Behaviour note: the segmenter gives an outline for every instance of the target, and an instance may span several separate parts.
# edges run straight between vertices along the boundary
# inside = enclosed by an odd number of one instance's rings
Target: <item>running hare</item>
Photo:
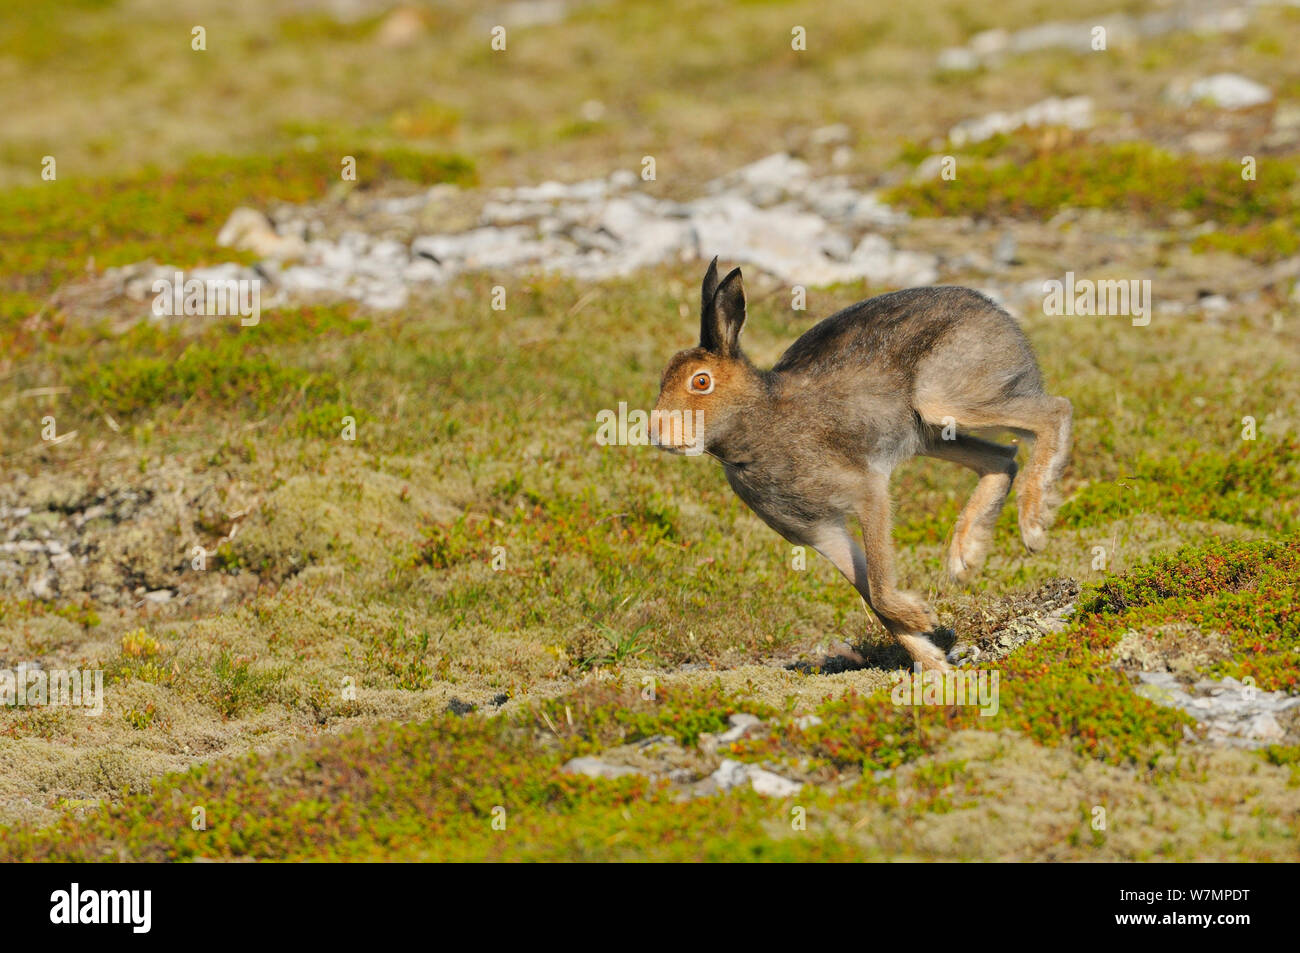
[[[886,628],[925,669],[946,670],[945,654],[926,636],[937,627],[937,617],[923,601],[896,588],[891,536],[890,472],[902,461],[919,453],[974,469],[980,481],[956,523],[946,565],[951,575],[964,582],[979,566],[1016,473],[1016,448],[978,438],[956,428],[1010,430],[1035,440],[1019,495],[1019,527],[1027,550],[1042,550],[1054,500],[1052,490],[1070,449],[1072,407],[1067,399],[1047,395],[1029,342],[1009,315],[980,293],[960,287],[911,288],[866,300],[826,318],[799,338],[769,371],[757,369],[741,351],[738,340],[747,313],[740,268],[719,281],[715,258],[703,280],[700,346],[676,353],[665,369],[652,423],[652,442],[670,451],[703,450],[722,461],[730,487],[772,528],[792,543],[814,547],[845,575]],[[861,523],[865,553],[848,528],[851,515]],[[680,426],[683,416],[700,423],[694,428]]]

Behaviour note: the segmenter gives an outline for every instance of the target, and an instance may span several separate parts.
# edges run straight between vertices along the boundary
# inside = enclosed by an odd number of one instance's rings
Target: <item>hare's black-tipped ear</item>
[[[720,282],[715,292],[711,308],[707,308],[702,323],[701,346],[720,355],[729,357],[739,354],[739,338],[746,315],[746,308],[741,269],[737,267]],[[715,346],[705,343],[703,329],[712,318],[712,334]]]
[[[717,265],[718,259],[716,255],[710,263],[703,280],[701,299],[701,315],[707,312],[712,304],[719,282]]]
[[[719,283],[717,271],[717,260],[716,255],[709,266],[703,281],[701,295],[701,316],[700,347],[711,352],[719,353],[722,341],[714,304],[714,300]]]

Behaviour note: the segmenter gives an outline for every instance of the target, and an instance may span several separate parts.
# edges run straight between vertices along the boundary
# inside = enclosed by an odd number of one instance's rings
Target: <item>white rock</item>
[[[750,766],[749,779],[752,787],[760,795],[770,797],[787,797],[795,795],[802,789],[802,785],[763,769]]]
[[[928,181],[939,177],[946,157],[940,154],[932,154],[923,159],[918,165],[911,177],[916,181]]]
[[[1094,28],[1105,28],[1108,48],[1131,47],[1140,39],[1176,32],[1195,32],[1205,34],[1240,31],[1248,25],[1252,10],[1247,6],[1218,8],[1195,5],[1181,5],[1172,9],[1158,10],[1136,17],[1125,14],[1115,14],[1082,21],[1045,23],[1030,26],[1012,33],[999,28],[975,35],[964,48],[946,49],[939,54],[939,68],[972,69],[986,61],[997,60],[1009,53],[1024,53],[1049,49],[1064,49],[1083,54],[1093,53]]]
[[[305,251],[305,244],[296,236],[282,236],[276,232],[270,221],[262,212],[245,207],[235,209],[217,236],[217,245],[224,247],[234,247],[250,251],[262,257],[280,260],[286,260],[300,257]]]
[[[360,300],[369,307],[379,310],[393,310],[405,306],[409,297],[408,289],[400,283],[387,283],[364,288],[359,296]]]
[[[376,40],[379,45],[386,48],[398,48],[414,45],[426,31],[423,13],[411,7],[398,7],[383,20],[376,34]]]
[[[883,236],[868,233],[850,255],[850,266],[856,270],[858,277],[865,277],[875,283],[903,287],[909,287],[933,284],[937,279],[937,258],[930,254],[895,250]]]
[[[719,791],[724,792],[730,791],[747,783],[760,795],[774,797],[788,797],[801,791],[802,785],[756,766],[729,759],[725,759],[714,773],[710,776]]]
[[[849,125],[838,123],[821,127],[813,131],[809,140],[816,145],[821,145],[845,143],[850,139],[851,131]]]
[[[970,39],[968,46],[977,56],[983,58],[999,54],[1006,51],[1010,44],[1010,34],[1004,29],[998,28],[980,32]]]
[[[859,199],[852,209],[851,218],[855,224],[870,226],[893,226],[903,224],[910,220],[910,216],[905,212],[896,209],[881,201],[875,193],[864,193]]]
[[[729,744],[744,738],[750,729],[761,726],[762,720],[753,715],[744,713],[738,713],[730,716],[729,721],[731,728],[727,731],[717,736],[717,743],[722,744]]]
[[[616,189],[625,189],[634,185],[638,180],[637,174],[629,170],[623,169],[619,169],[611,173],[608,177],[608,182],[610,187]]]
[[[981,142],[997,135],[1011,132],[1021,128],[1033,128],[1045,126],[1063,126],[1074,129],[1082,129],[1091,126],[1093,121],[1093,104],[1091,98],[1086,96],[1076,96],[1065,99],[1052,97],[1015,112],[995,112],[956,124],[949,132],[949,140],[957,147],[970,143]]]
[[[409,283],[435,283],[445,280],[446,275],[443,268],[432,260],[422,257],[417,257],[409,262],[402,270],[402,278]]]
[[[941,51],[937,64],[940,70],[955,72],[965,72],[972,71],[978,68],[980,64],[980,56],[972,50],[964,47],[950,47]]]
[[[562,769],[565,773],[574,774],[579,774],[591,777],[608,778],[615,778],[639,774],[635,769],[627,766],[616,765],[603,761],[598,758],[588,756],[573,758],[565,764]]]
[[[370,250],[370,257],[381,261],[406,263],[409,257],[408,247],[403,243],[390,239],[386,239],[375,243]]]
[[[1211,154],[1224,151],[1231,145],[1231,137],[1223,130],[1206,129],[1200,129],[1187,134],[1183,140],[1184,147],[1189,151],[1201,154]]]
[[[547,25],[562,22],[567,16],[568,6],[565,0],[514,0],[496,9],[492,16],[492,23],[503,23],[510,26],[521,27]]]
[[[1263,104],[1272,100],[1272,93],[1267,87],[1237,74],[1220,73],[1192,82],[1185,91],[1175,88],[1170,91],[1174,101],[1186,104],[1201,101],[1209,102],[1223,109],[1241,109]]]
[[[721,792],[729,791],[748,782],[749,778],[749,766],[743,763],[726,758],[710,777]]]
[[[789,194],[802,192],[808,186],[810,179],[810,169],[806,162],[795,158],[786,153],[776,153],[742,167],[710,184],[713,192],[740,192],[748,199],[760,205],[769,204]]]
[[[1264,712],[1253,717],[1245,733],[1252,738],[1270,742],[1280,741],[1285,735],[1285,731],[1272,712]]]

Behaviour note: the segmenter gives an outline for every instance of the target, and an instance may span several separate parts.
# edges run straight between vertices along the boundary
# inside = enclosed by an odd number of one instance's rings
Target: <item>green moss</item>
[[[1217,542],[1184,548],[1156,559],[1152,564],[1100,583],[1080,601],[1080,613],[1102,632],[1114,633],[1180,622],[1225,635],[1231,647],[1231,656],[1210,666],[1205,674],[1242,678],[1253,677],[1261,689],[1295,692],[1300,686],[1300,610],[1295,597],[1300,588],[1300,538],[1293,535],[1282,539],[1244,542]]]
[[[1198,248],[1222,247],[1270,262],[1291,254],[1300,225],[1296,210],[1300,167],[1294,157],[1270,157],[1258,164],[1256,180],[1244,180],[1239,162],[1173,154],[1147,143],[1073,144],[1046,150],[1031,149],[1028,134],[1020,134],[958,149],[956,179],[907,182],[886,191],[885,200],[916,215],[1038,219],[1048,218],[1065,208],[1093,208],[1131,212],[1159,225],[1170,224],[1176,212],[1190,213],[1199,221],[1215,221],[1227,230],[1221,237],[1204,236]]]
[[[88,399],[120,419],[128,420],[141,413],[165,405],[179,406],[194,399],[207,406],[261,415],[296,397],[315,396],[329,389],[322,381],[297,368],[285,367],[266,355],[250,350],[244,341],[229,339],[208,345],[191,343],[176,358],[142,357],[119,359],[110,364],[87,363],[76,386]]]
[[[295,420],[295,428],[301,435],[325,439],[341,439],[345,429],[351,426],[354,433],[365,433],[363,423],[365,416],[356,408],[349,404],[332,401],[301,410]],[[345,418],[351,418],[350,424]]]
[[[223,719],[230,719],[248,710],[255,709],[273,698],[285,674],[280,670],[254,666],[254,659],[243,656],[235,656],[223,650],[212,663],[208,671],[194,674],[201,694],[219,713]]]
[[[702,733],[718,733],[727,730],[729,716],[742,711],[765,719],[778,714],[772,707],[737,693],[727,691],[717,684],[695,687],[660,685],[652,678],[635,686],[627,686],[620,680],[589,684],[565,696],[539,703],[527,717],[535,729],[550,731],[568,746],[572,753],[585,754],[661,735],[671,736],[684,746],[696,746]]]
[[[1279,438],[1240,442],[1240,446],[1228,452],[1215,452],[1191,442],[1174,452],[1144,453],[1123,468],[1122,479],[1092,482],[1068,500],[1060,510],[1061,524],[1076,528],[1099,525],[1143,513],[1163,513],[1186,519],[1213,520],[1286,532],[1296,528],[1300,519],[1300,502],[1292,490],[1300,481],[1300,440],[1285,435]]]
[[[0,303],[0,335],[33,314],[57,287],[83,273],[90,260],[99,269],[151,259],[187,267],[249,256],[216,247],[216,237],[232,210],[241,205],[263,208],[275,201],[302,203],[323,199],[331,189],[344,185],[362,187],[393,178],[429,184],[443,182],[465,183],[473,180],[473,167],[464,158],[397,148],[375,151],[349,143],[331,143],[332,148],[246,156],[197,156],[174,170],[145,169],[131,175],[93,180],[66,178],[0,193]],[[357,182],[342,183],[338,156],[356,157]]]
[[[418,691],[428,688],[436,681],[455,682],[449,671],[449,661],[445,655],[436,655],[430,661],[430,633],[425,630],[408,632],[405,620],[399,619],[396,626],[384,629],[367,639],[363,659],[368,668],[377,670],[398,688],[410,691]],[[436,640],[433,647],[435,652],[440,641]]]

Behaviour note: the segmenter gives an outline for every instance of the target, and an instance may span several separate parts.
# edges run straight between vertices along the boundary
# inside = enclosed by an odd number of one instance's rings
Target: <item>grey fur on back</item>
[[[971,289],[954,286],[938,286],[901,290],[861,301],[824,319],[796,340],[771,369],[774,373],[818,375],[833,374],[855,365],[904,378],[915,378],[923,363],[948,345],[975,345],[977,353],[967,355],[973,360],[991,343],[1002,346],[1014,341],[1016,358],[1032,353],[1029,343],[1016,321],[988,297]],[[1041,391],[1042,383],[1036,363],[1031,360],[1004,379],[997,394],[1003,398]],[[960,370],[960,355],[953,355],[952,360],[930,365],[930,370]]]

